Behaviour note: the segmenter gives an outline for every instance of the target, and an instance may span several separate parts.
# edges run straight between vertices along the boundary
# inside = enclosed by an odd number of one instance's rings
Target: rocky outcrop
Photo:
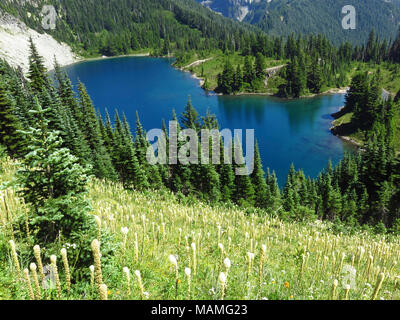
[[[25,74],[28,71],[29,45],[30,36],[37,47],[39,54],[43,56],[45,66],[50,70],[53,68],[55,56],[61,66],[73,63],[79,60],[79,58],[66,43],[60,43],[51,36],[47,34],[41,34],[32,29],[28,28],[24,23],[7,13],[0,10],[0,58],[5,60],[11,65],[15,67],[20,66]]]

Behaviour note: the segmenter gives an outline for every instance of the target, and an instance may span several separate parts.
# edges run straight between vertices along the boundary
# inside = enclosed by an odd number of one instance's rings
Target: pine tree
[[[234,201],[239,205],[246,206],[254,206],[254,198],[255,194],[253,186],[249,174],[238,174],[237,169],[243,170],[248,172],[248,170],[245,163],[244,163],[242,146],[241,146],[240,142],[236,139],[233,146],[234,156],[233,154],[234,164],[233,166],[235,175],[235,192],[233,196]]]
[[[84,126],[81,128],[91,151],[91,162],[93,166],[93,173],[100,178],[108,178],[114,180],[116,179],[116,174],[111,162],[110,156],[107,152],[102,139],[95,110],[90,98],[83,83],[79,82],[78,88],[80,100],[80,105],[83,115],[83,120]]]
[[[311,92],[317,94],[321,92],[322,84],[323,86],[322,72],[318,56],[316,56],[313,62],[312,66],[310,66],[309,71],[310,69],[308,76],[307,85]]]
[[[253,187],[255,194],[254,203],[256,207],[266,208],[269,200],[267,197],[267,184],[264,176],[265,174],[262,168],[261,160],[258,143],[257,142],[255,146],[254,161],[254,168],[253,172],[250,177],[252,181]]]
[[[249,56],[246,56],[245,58],[243,76],[243,81],[248,84],[251,84],[254,79],[254,75],[253,66]]]
[[[257,79],[259,79],[264,80],[265,76],[265,60],[264,56],[260,53],[257,53],[255,63],[255,74]]]
[[[36,243],[47,248],[52,254],[53,243],[60,237],[62,243],[68,242],[77,244],[79,254],[76,258],[79,263],[90,261],[89,242],[94,238],[94,219],[89,215],[90,205],[87,198],[88,169],[79,165],[77,158],[72,155],[68,149],[61,147],[62,141],[59,137],[57,132],[49,130],[46,114],[49,109],[43,110],[36,98],[34,108],[31,112],[36,120],[28,131],[24,132],[29,143],[29,152],[25,157],[20,169],[17,173],[17,180],[20,187],[20,193],[30,208],[29,224],[37,230],[34,234]]]
[[[194,107],[193,107],[190,96],[189,97],[185,109],[180,118],[182,124],[184,128],[191,129],[193,129],[197,131],[200,129],[199,118],[198,113]]]
[[[43,58],[39,54],[35,45],[33,41],[31,37],[29,41],[30,43],[29,69],[28,76],[31,86],[36,92],[40,92],[44,88],[48,88],[49,84],[48,79],[46,75],[47,71],[44,65]]]
[[[243,75],[240,64],[238,64],[234,77],[234,92],[239,92],[242,90],[243,82]]]

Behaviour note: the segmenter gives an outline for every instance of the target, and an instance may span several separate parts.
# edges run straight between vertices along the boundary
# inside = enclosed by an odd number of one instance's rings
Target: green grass
[[[126,191],[118,184],[95,180],[90,183],[90,197],[93,207],[93,213],[100,217],[103,229],[114,237],[110,240],[115,248],[113,257],[102,256],[103,282],[109,287],[108,299],[141,299],[140,289],[134,271],[139,270],[143,280],[145,298],[156,300],[167,299],[220,299],[221,287],[218,281],[219,273],[227,271],[222,259],[230,258],[232,265],[229,271],[225,299],[268,299],[289,300],[330,299],[332,284],[335,278],[340,282],[335,299],[344,299],[343,283],[350,277],[346,270],[353,264],[358,272],[350,292],[350,299],[370,299],[380,272],[385,271],[386,278],[377,299],[400,299],[400,291],[396,287],[396,276],[400,275],[400,266],[396,263],[400,253],[400,239],[380,236],[357,232],[335,235],[330,224],[317,221],[294,223],[285,222],[262,211],[249,212],[235,206],[212,206],[192,200],[179,199],[167,191],[145,192]],[[10,230],[10,224],[17,216],[10,218],[4,215],[4,200],[13,213],[23,212],[24,205],[9,188],[8,196],[2,191],[0,201],[0,227],[3,231],[0,240],[0,299],[29,299],[25,283],[20,280],[11,261],[8,241],[14,233],[22,270],[35,260],[31,255],[33,244],[26,239],[24,231]],[[58,267],[63,287],[61,299],[99,299],[97,292],[90,284],[89,269],[84,271],[88,278],[79,280],[74,278],[70,294],[65,289],[65,273],[60,255]],[[0,175],[0,183],[7,181],[15,170],[9,161],[2,161],[4,175]],[[176,255],[178,264],[178,283],[176,288],[175,270],[169,259],[169,255]],[[131,273],[130,294],[122,271],[123,267],[128,267]],[[55,291],[41,289],[42,299],[56,299]],[[188,291],[188,279],[184,272],[185,266],[192,269],[190,298]],[[124,237],[121,227],[129,228],[124,251]],[[196,245],[196,274],[194,266],[192,243]],[[255,258],[249,266],[248,252],[255,253]],[[374,262],[369,269],[369,255],[374,256]],[[73,261],[73,250],[68,248],[69,259]],[[266,245],[266,251],[262,260],[261,246]],[[223,252],[219,244],[223,245]]]

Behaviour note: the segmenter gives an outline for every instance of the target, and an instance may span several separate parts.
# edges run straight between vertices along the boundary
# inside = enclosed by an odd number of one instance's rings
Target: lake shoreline
[[[275,94],[266,92],[264,93],[248,92],[244,92],[232,94],[228,94],[218,93],[213,90],[207,90],[203,88],[205,81],[206,80],[202,78],[195,73],[189,70],[185,69],[187,67],[178,67],[171,64],[172,67],[183,72],[189,73],[193,78],[199,82],[199,86],[206,92],[211,92],[216,95],[221,96],[266,96],[273,97],[284,100],[293,100],[300,99],[311,98],[323,95],[334,94],[346,94],[350,87],[344,87],[332,88],[320,93],[316,94],[312,94],[305,96],[301,96],[297,98],[288,98],[280,97]],[[82,58],[75,62],[64,66],[63,67],[71,66],[76,64],[85,62],[102,60],[107,59],[112,59],[128,57],[152,57],[150,52],[144,52],[146,53],[141,53],[113,56],[102,56],[90,58]],[[158,56],[154,56],[154,58],[172,58],[174,57]],[[195,63],[202,61],[207,61],[212,58],[202,60],[197,61],[193,62]],[[53,71],[53,69],[48,71]]]
[[[332,94],[346,94],[351,87],[345,87],[331,88],[323,92],[316,94],[312,94],[304,96],[301,96],[297,98],[288,98],[280,97],[275,94],[266,92],[259,92],[261,93],[253,92],[241,92],[232,94],[228,94],[218,93],[213,90],[207,90],[203,88],[204,82],[205,84],[205,79],[202,78],[195,73],[188,70],[184,67],[178,67],[173,65],[170,65],[180,71],[190,73],[193,78],[199,81],[200,87],[205,91],[213,92],[217,95],[222,96],[266,96],[273,97],[284,100],[293,100],[298,99],[311,98],[323,95]],[[211,59],[211,58],[208,59],[195,61],[194,63],[201,61],[207,61]]]
[[[330,129],[331,133],[335,136],[359,148],[363,147],[362,146],[362,143],[349,136],[340,134],[335,130],[341,125],[336,125],[335,122],[340,117],[342,110],[343,112],[344,106],[341,106],[337,112],[331,114],[331,116],[335,119],[331,122],[332,126]]]
[[[78,57],[78,60],[72,63],[65,65],[61,66],[63,67],[67,67],[72,66],[77,64],[82,63],[93,61],[104,60],[121,58],[128,57],[149,57],[151,56],[150,52],[146,52],[148,53],[136,53],[124,55],[112,56],[102,56],[87,58],[82,57]],[[54,67],[53,69],[49,69],[48,72],[50,72],[54,70]]]

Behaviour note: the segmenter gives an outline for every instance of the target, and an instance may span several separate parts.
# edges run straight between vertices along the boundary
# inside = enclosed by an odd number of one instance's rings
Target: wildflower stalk
[[[385,278],[385,274],[384,273],[380,273],[374,290],[371,300],[375,300],[377,297],[382,286],[383,282]]]
[[[350,286],[348,283],[345,287],[345,293],[344,300],[348,300],[349,296],[349,292],[351,287]]]
[[[331,299],[331,300],[335,300],[336,298],[336,292],[338,285],[338,281],[336,278],[333,282],[332,288]]]
[[[373,265],[373,263],[374,259],[372,255],[370,255],[369,260],[369,262],[367,270],[367,279],[368,283],[370,281],[370,277]]]
[[[141,298],[143,301],[145,298],[144,288],[143,284],[141,274],[139,270],[136,270],[135,273],[135,275],[137,279],[140,292]]]
[[[139,255],[138,240],[138,236],[136,232],[135,235],[134,250],[135,257],[136,263],[139,259]]]
[[[123,234],[123,238],[122,251],[122,255],[124,256],[126,251],[127,235],[129,231],[129,229],[127,227],[123,227],[122,226],[121,231]]]
[[[108,300],[108,289],[106,285],[105,284],[101,284],[99,287],[99,290],[100,300],[104,300],[102,301]]]
[[[252,267],[254,258],[254,253],[249,252],[247,253],[248,261],[248,279],[250,276]]]
[[[128,268],[124,266],[123,271],[125,277],[127,293],[127,297],[129,297],[131,295],[130,282],[130,272]]]
[[[266,253],[266,245],[263,244],[260,249],[260,253],[259,270],[259,284],[260,286],[262,282],[263,272],[264,261]]]
[[[71,285],[71,277],[68,260],[67,254],[67,250],[64,248],[62,248],[60,252],[61,252],[61,254],[63,262],[65,272],[65,276],[67,288],[67,292],[70,293]]]
[[[191,269],[189,268],[185,268],[185,274],[187,278],[188,284],[188,300],[190,300],[191,296]]]
[[[27,286],[28,292],[30,299],[31,300],[35,300],[35,298],[31,283],[29,275],[29,271],[28,269],[24,269],[23,272],[25,281]]]
[[[226,287],[226,276],[224,272],[221,272],[219,276],[219,282],[221,289],[221,294],[220,299],[223,300],[224,300]]]
[[[177,261],[174,255],[170,255],[169,258],[169,260],[174,267],[175,271],[176,294],[175,298],[177,298],[178,294],[179,275],[179,270]]]
[[[98,240],[96,239],[92,241],[91,246],[93,254],[94,259],[95,273],[95,279],[98,291],[100,295],[100,287],[103,283],[102,276],[101,264],[100,257],[100,245]]]
[[[39,245],[35,245],[33,249],[35,258],[36,260],[39,272],[39,275],[42,282],[45,277],[44,272],[43,265],[41,257],[41,250]]]
[[[31,273],[35,287],[36,293],[36,297],[39,301],[41,298],[41,291],[38,278],[37,271],[37,267],[35,263],[31,263],[30,266]]]
[[[11,249],[12,258],[18,275],[19,276],[21,275],[21,271],[19,262],[18,257],[16,250],[15,242],[12,240],[9,241],[9,242]]]
[[[193,270],[193,274],[196,275],[197,271],[197,267],[196,250],[196,244],[194,243],[191,244],[192,254],[192,258]]]
[[[57,296],[60,300],[61,296],[61,285],[60,281],[59,276],[57,265],[56,263],[57,259],[55,255],[53,255],[50,257],[51,265],[54,275],[56,284],[57,294]]]
[[[95,273],[95,269],[94,265],[92,265],[89,267],[90,271],[90,285],[92,289],[94,287]]]

